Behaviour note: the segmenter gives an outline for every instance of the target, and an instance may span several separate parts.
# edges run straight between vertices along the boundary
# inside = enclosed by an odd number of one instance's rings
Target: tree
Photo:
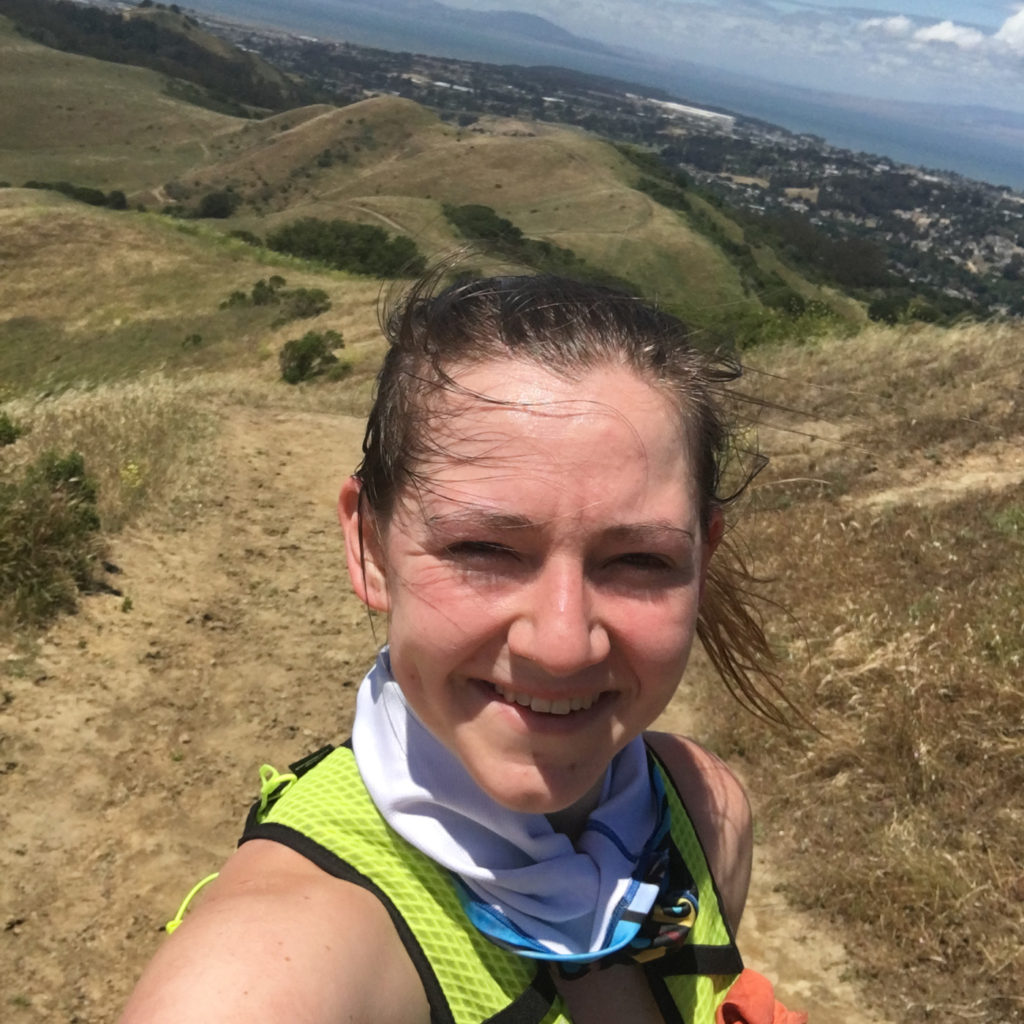
[[[342,335],[338,331],[329,330],[324,332],[307,332],[302,338],[286,341],[279,354],[279,362],[282,379],[290,384],[296,384],[320,374],[330,365],[337,362],[337,358],[331,349],[343,347]]]
[[[197,218],[212,218],[223,219],[231,216],[241,203],[241,197],[232,190],[228,189],[208,193],[201,198],[196,213]]]

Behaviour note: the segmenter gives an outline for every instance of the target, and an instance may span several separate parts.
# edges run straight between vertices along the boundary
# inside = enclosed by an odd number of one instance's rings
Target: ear
[[[720,507],[716,506],[711,509],[704,543],[700,570],[701,576],[701,592],[702,595],[711,559],[715,551],[723,538],[725,526],[724,513]]]
[[[386,579],[384,556],[378,525],[372,512],[361,499],[362,484],[356,476],[350,476],[343,484],[339,495],[338,510],[339,521],[344,535],[348,571],[354,591],[363,603],[373,610],[387,612],[390,605]]]

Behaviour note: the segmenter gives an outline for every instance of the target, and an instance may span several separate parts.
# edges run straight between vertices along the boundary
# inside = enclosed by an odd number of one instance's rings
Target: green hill
[[[6,16],[22,35],[56,49],[113,62],[152,69],[169,77],[168,91],[186,95],[204,105],[243,115],[248,110],[277,110],[303,102],[311,94],[310,90],[286,77],[258,56],[238,49],[202,29],[198,22],[175,5],[144,4],[124,12],[63,0],[0,0],[0,15]]]
[[[104,189],[119,188],[129,192],[163,183],[201,160],[211,138],[244,122],[165,95],[165,79],[157,72],[105,62],[44,47],[17,34],[6,19],[0,18],[0,179],[19,186],[28,180],[67,180]]]

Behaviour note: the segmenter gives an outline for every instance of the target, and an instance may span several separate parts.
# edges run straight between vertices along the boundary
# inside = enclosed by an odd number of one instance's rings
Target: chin
[[[533,779],[522,779],[520,785],[510,785],[510,773],[498,778],[487,779],[476,776],[477,783],[496,802],[507,809],[518,813],[552,815],[584,805],[587,813],[597,801],[604,779],[604,770],[598,772],[595,777],[564,779],[547,777],[537,769],[533,769]]]

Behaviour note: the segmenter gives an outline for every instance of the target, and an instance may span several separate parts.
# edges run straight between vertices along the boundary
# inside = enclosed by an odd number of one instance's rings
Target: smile
[[[557,700],[552,700],[517,692],[505,687],[494,685],[494,690],[508,703],[513,703],[542,714],[565,715],[578,711],[587,710],[598,700],[600,695]]]

